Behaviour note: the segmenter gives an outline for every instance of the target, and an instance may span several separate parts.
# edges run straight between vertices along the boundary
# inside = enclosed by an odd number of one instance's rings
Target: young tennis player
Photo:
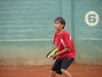
[[[58,47],[58,51],[57,52],[53,57],[53,59],[57,59],[56,60],[53,66],[52,65],[51,73],[51,77],[55,77],[56,74],[63,74],[64,76],[65,77],[71,77],[71,75],[67,70],[67,69],[73,61],[75,57],[76,52],[73,42],[69,33],[65,30],[64,29],[66,23],[64,19],[61,17],[57,17],[54,21],[54,26],[56,30],[54,37],[54,44]]]

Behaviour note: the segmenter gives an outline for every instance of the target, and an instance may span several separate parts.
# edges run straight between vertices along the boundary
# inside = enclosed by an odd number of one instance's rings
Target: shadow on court
[[[50,70],[51,66],[29,66],[31,67],[25,66],[11,66],[7,67],[9,66],[3,67],[5,66],[0,66],[0,77],[50,77]],[[72,74],[72,77],[102,77],[102,65],[98,66],[90,65],[83,65],[73,64],[69,67],[68,71]],[[57,75],[56,77],[61,77],[61,75]]]

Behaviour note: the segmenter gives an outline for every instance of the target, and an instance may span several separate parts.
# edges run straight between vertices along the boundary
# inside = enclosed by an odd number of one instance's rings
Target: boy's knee
[[[61,68],[61,72],[64,73],[68,70],[62,69]]]
[[[50,70],[51,74],[56,74],[56,72],[51,70],[51,72]]]

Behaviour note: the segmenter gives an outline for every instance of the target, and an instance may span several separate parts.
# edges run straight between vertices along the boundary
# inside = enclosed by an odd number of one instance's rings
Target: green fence
[[[101,19],[102,15],[102,7],[101,9],[102,1],[100,0],[94,0],[96,1],[91,0],[87,1],[88,0],[0,0],[0,65],[43,65],[52,64],[53,61],[48,59],[46,59],[46,55],[51,48],[53,47],[52,45],[53,35],[55,31],[54,28],[53,23],[54,19],[58,16],[63,16],[65,19],[67,23],[65,28],[67,29],[72,36],[73,39],[77,50],[77,54],[76,57],[75,62],[81,64],[102,64],[102,33],[101,35],[102,30],[101,27],[102,29],[101,23],[102,25]]]
[[[73,1],[73,18],[74,22],[73,20],[74,25],[73,23],[74,27],[74,37],[77,50],[77,60],[79,63],[92,64],[102,64],[102,55],[101,57],[102,53],[102,33],[101,35],[102,29],[102,18],[101,20],[102,14],[101,15],[102,11],[102,9],[101,11],[102,7],[101,9],[102,1],[100,0],[94,0],[96,1],[91,0],[87,1],[87,0],[82,1],[84,0],[77,0]]]

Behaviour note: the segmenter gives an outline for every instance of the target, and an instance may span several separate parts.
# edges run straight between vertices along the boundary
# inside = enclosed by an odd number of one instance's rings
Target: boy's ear
[[[63,23],[62,25],[61,25],[63,29],[64,27]]]

